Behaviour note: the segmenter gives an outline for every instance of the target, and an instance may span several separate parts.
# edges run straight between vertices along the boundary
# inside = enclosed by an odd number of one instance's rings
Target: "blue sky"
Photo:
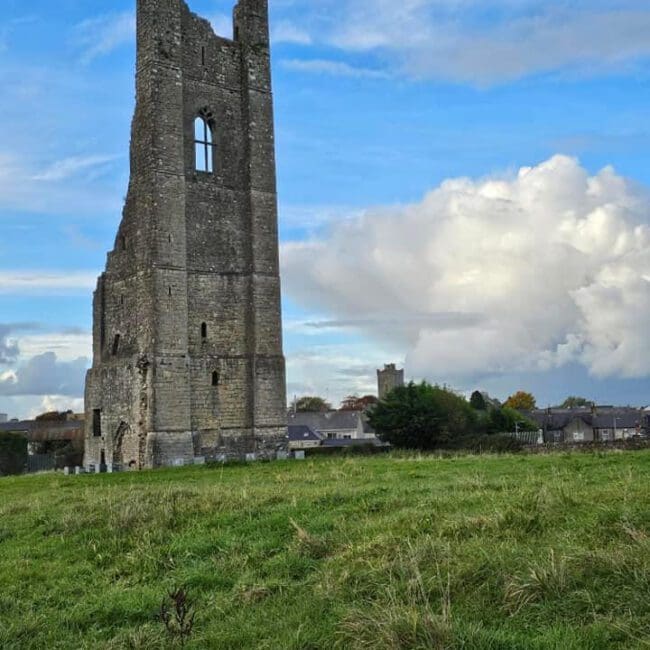
[[[531,388],[544,405],[574,392],[604,402],[650,404],[650,381],[641,360],[646,349],[642,330],[650,312],[648,225],[650,221],[650,7],[638,0],[547,1],[528,0],[271,0],[279,194],[283,259],[285,340],[290,395],[316,391],[336,401],[348,393],[372,391],[375,368],[386,362],[406,363],[407,374],[469,390],[480,386],[502,398],[520,388]],[[50,407],[80,407],[83,373],[90,352],[91,290],[114,239],[128,180],[128,142],[134,95],[133,1],[62,0],[58,2],[5,0],[0,7],[0,347],[0,411],[23,417]],[[232,0],[190,0],[190,8],[210,18],[218,32],[229,36]]]

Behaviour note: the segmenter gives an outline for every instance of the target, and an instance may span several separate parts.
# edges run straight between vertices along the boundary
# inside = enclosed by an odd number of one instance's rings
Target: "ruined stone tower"
[[[196,456],[239,456],[249,452],[267,456],[286,446],[286,406],[285,365],[282,351],[275,166],[267,0],[240,0],[234,10],[234,40],[216,36],[208,21],[193,14],[182,0],[137,0],[137,93],[131,140],[131,176],[122,222],[94,296],[94,360],[86,384],[86,465],[107,462],[137,469],[190,461]]]
[[[379,399],[383,399],[391,392],[395,389],[404,385],[404,369],[397,369],[396,364],[386,364],[383,370],[377,370],[378,386],[378,395]]]

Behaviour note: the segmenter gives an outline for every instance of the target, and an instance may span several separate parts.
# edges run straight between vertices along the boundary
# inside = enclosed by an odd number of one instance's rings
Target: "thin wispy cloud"
[[[90,272],[76,271],[69,272],[59,271],[35,271],[0,271],[0,294],[5,295],[9,294],[52,295],[92,291],[95,287],[98,273],[94,271]]]
[[[362,395],[376,392],[376,368],[380,368],[388,357],[386,352],[376,348],[372,349],[358,344],[331,344],[329,345],[314,345],[307,349],[297,350],[287,357],[287,369],[289,377],[288,388],[289,397],[313,394],[321,395],[332,402],[335,406],[346,396],[353,394]]]
[[[339,77],[381,79],[385,79],[389,77],[389,72],[367,68],[356,67],[345,62],[320,59],[305,60],[299,59],[282,60],[282,65],[287,69],[302,72],[322,74]]]
[[[121,205],[120,195],[108,184],[98,183],[98,178],[109,172],[118,157],[110,155],[86,155],[67,157],[49,164],[39,171],[33,169],[38,165],[33,161],[20,159],[17,155],[0,152],[0,209],[29,213],[38,212],[49,215],[64,216],[96,214],[100,211],[106,213],[119,210]]]
[[[26,25],[32,23],[38,19],[37,16],[31,14],[10,19],[0,27],[0,53],[8,50],[11,37],[13,36],[16,29],[23,25]]]
[[[638,61],[650,57],[650,9],[646,2],[617,0],[586,3],[579,1],[568,6],[534,0],[520,2],[500,0],[489,2],[438,0],[407,0],[397,3],[390,0],[348,0],[344,2],[326,0],[327,11],[320,5],[302,14],[299,28],[309,35],[312,42],[336,48],[341,51],[374,55],[384,70],[417,79],[440,79],[480,86],[505,83],[532,75],[562,71],[580,75],[594,75],[625,71]],[[303,71],[324,72],[317,64],[303,66]]]
[[[16,342],[20,350],[21,357],[26,359],[52,352],[56,353],[58,359],[66,362],[73,361],[81,357],[88,358],[92,355],[92,335],[90,331],[76,330],[66,330],[59,332],[38,332],[17,335]]]
[[[62,159],[53,163],[44,170],[33,177],[34,180],[43,181],[59,181],[67,179],[87,170],[104,166],[108,163],[115,161],[119,156],[97,155],[92,155],[88,156],[74,156]]]
[[[274,25],[272,29],[271,40],[275,43],[280,43],[302,45],[309,45],[314,41],[306,29],[300,27],[291,21],[283,20]]]
[[[103,15],[85,20],[74,27],[72,39],[74,44],[82,51],[81,62],[85,64],[91,63],[95,58],[109,54],[118,48],[135,40],[136,20],[133,12],[122,12]]]

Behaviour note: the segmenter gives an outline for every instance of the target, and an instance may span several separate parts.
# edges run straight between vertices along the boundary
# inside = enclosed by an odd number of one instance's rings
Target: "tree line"
[[[498,434],[520,431],[537,431],[538,425],[506,402],[502,405],[477,391],[469,399],[446,388],[423,382],[418,384],[412,383],[395,389],[383,399],[368,413],[369,421],[380,439],[396,447],[421,450],[432,450],[442,448],[470,448],[478,446],[485,448],[517,446],[517,440],[497,437]]]

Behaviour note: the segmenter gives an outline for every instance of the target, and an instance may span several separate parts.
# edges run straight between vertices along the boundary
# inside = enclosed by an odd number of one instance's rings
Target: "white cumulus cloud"
[[[52,395],[65,396],[78,399],[83,395],[85,376],[89,361],[86,357],[67,362],[59,360],[55,352],[49,352],[33,357],[19,364],[14,371],[5,375],[0,381],[0,396],[39,396]]]
[[[650,195],[608,167],[592,176],[574,159],[558,155],[541,164],[504,177],[473,180],[464,178],[448,180],[425,196],[419,204],[367,211],[363,216],[337,224],[324,239],[286,244],[283,249],[284,285],[289,294],[303,306],[330,314],[333,326],[353,328],[392,345],[399,345],[406,352],[409,374],[443,381],[522,371],[544,371],[578,361],[599,377],[638,377],[650,375],[646,357],[647,322],[650,314]]]

